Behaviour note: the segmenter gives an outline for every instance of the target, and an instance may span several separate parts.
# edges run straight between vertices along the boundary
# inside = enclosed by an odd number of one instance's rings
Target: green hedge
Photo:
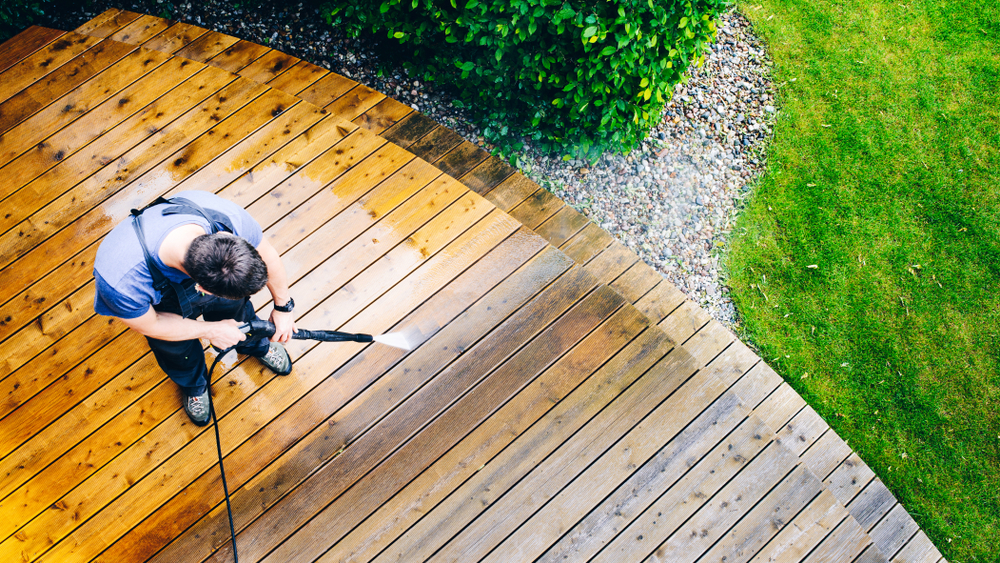
[[[23,0],[4,0],[0,5],[0,42],[5,41],[19,32],[33,24],[37,17],[44,14],[42,6],[46,2]]]
[[[328,21],[355,36],[364,31],[383,33],[408,48],[407,66],[418,76],[450,85],[481,121],[487,139],[504,150],[520,148],[515,140],[521,135],[531,136],[542,148],[592,157],[604,150],[628,150],[636,146],[660,118],[660,111],[690,63],[700,64],[705,43],[715,38],[715,20],[725,0],[481,0],[385,0],[373,3],[338,0],[325,6]]]

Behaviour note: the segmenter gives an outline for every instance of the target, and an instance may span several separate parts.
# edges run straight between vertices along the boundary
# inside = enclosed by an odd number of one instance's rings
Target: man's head
[[[268,277],[267,268],[258,252],[246,240],[228,233],[221,232],[199,236],[193,240],[183,259],[183,266],[192,279],[206,291],[217,296],[229,299],[241,299],[260,291],[266,284]]]

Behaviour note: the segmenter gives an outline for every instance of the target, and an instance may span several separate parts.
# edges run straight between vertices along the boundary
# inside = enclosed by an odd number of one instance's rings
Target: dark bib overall
[[[202,316],[206,322],[233,319],[242,323],[258,318],[249,298],[234,300],[203,294],[196,290],[194,280],[188,278],[179,283],[169,280],[156,265],[149,251],[142,227],[142,212],[156,205],[171,205],[162,211],[164,215],[179,214],[200,216],[208,222],[213,234],[223,230],[233,233],[232,223],[225,214],[205,209],[185,198],[159,199],[141,210],[132,209],[132,221],[156,290],[161,293],[161,302],[152,306],[155,311],[163,313],[174,313],[190,320]],[[148,342],[161,369],[188,395],[198,395],[204,392],[208,384],[208,376],[203,347],[198,339],[179,341],[168,341],[147,337]],[[268,352],[269,341],[266,337],[252,341],[243,341],[235,348],[238,353],[261,357]]]

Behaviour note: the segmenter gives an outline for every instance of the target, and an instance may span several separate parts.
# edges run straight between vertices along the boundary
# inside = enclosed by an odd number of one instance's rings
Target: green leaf
[[[640,81],[640,87],[642,88],[646,88],[649,84],[649,79],[645,77]]]
[[[585,29],[583,33],[583,37],[585,38],[589,38],[593,36],[597,33],[598,29],[596,26],[590,26]]]
[[[477,0],[469,0],[465,7],[466,10],[470,10],[474,8],[479,5],[479,1]]]
[[[385,13],[390,9],[390,5],[389,4],[384,2],[380,7],[380,12],[384,14]]]
[[[602,56],[608,56],[612,54],[617,50],[614,46],[609,45],[602,50],[600,54]]]
[[[403,32],[398,31],[393,33],[393,37],[397,39],[401,39],[401,38],[405,37],[406,34]]]
[[[688,22],[689,21],[687,17],[682,17],[679,23],[678,27],[683,29],[687,26]]]

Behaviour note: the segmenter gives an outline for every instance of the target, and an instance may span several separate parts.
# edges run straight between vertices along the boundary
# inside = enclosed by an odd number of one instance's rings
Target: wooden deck
[[[182,23],[112,9],[72,33],[33,27],[0,47],[0,265],[4,282],[0,288],[0,561],[218,562],[233,560],[212,431],[189,424],[174,385],[160,372],[142,337],[93,312],[92,262],[100,239],[132,209],[182,189],[211,190],[248,208],[289,269],[299,326],[373,333],[403,330],[420,346],[409,353],[379,345],[293,343],[294,372],[277,378],[251,358],[224,367],[213,380],[242,561],[775,561],[938,562],[942,556],[872,472],[802,399],[742,343],[607,234],[506,165],[402,104],[334,73],[270,49]]]

